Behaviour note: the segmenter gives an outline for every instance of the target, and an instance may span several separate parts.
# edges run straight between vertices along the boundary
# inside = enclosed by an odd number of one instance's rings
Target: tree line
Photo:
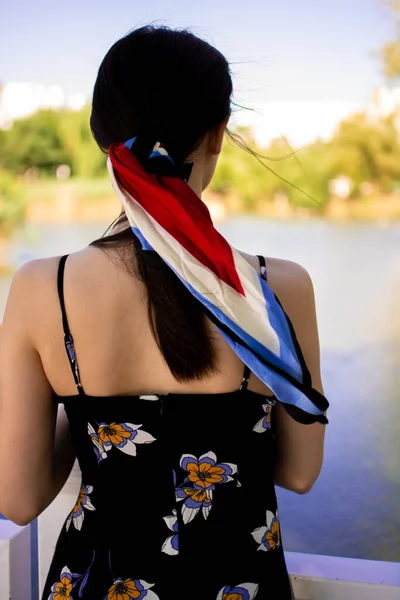
[[[276,193],[285,193],[290,203],[307,205],[312,202],[307,194],[322,206],[327,202],[330,194],[330,182],[339,176],[348,178],[351,183],[350,197],[363,196],[366,185],[377,193],[393,192],[400,184],[400,150],[399,115],[395,114],[379,118],[360,112],[341,122],[332,140],[318,141],[303,148],[293,150],[284,139],[275,139],[267,149],[258,147],[249,129],[241,128],[238,133],[251,151],[247,152],[229,141],[225,143],[211,188],[212,192],[223,195],[235,194],[241,199],[244,208],[249,210],[255,207],[258,202],[271,200]],[[89,126],[89,106],[79,111],[64,111],[42,110],[31,116],[16,121],[8,131],[0,131],[0,171],[10,187],[11,181],[30,173],[42,177],[54,177],[58,165],[68,165],[72,177],[88,179],[106,176],[105,155],[99,150],[92,137]]]
[[[284,139],[273,140],[268,148],[258,148],[250,130],[242,129],[238,131],[251,151],[246,151],[228,141],[224,146],[210,191],[228,198],[235,198],[236,206],[245,211],[257,210],[261,204],[282,197],[289,205],[311,207],[317,210],[324,208],[332,195],[332,182],[340,178],[348,182],[347,200],[373,194],[377,196],[393,193],[400,188],[400,115],[398,111],[386,116],[373,116],[366,111],[351,116],[340,123],[332,139],[328,141],[318,140],[304,148],[292,150]],[[0,130],[0,233],[22,219],[24,212],[23,177],[55,177],[57,167],[67,164],[71,177],[85,179],[106,177],[105,156],[97,147],[91,135],[89,124],[90,107],[86,106],[81,111],[55,110],[42,110],[28,117],[15,121],[10,130]],[[394,82],[400,79],[400,0],[387,0],[393,13],[396,32],[394,39],[386,44],[380,52],[384,72],[388,80]]]

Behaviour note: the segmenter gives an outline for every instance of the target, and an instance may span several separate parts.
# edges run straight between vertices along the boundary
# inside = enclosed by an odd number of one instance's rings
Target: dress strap
[[[266,281],[267,281],[267,269],[266,264],[265,257],[261,255],[257,255],[258,261],[259,259],[260,269],[260,274],[262,278]]]
[[[60,260],[57,281],[58,293],[60,304],[64,334],[64,343],[74,380],[79,394],[84,394],[81,382],[79,370],[75,351],[73,338],[69,328],[69,325],[66,313],[64,295],[64,280],[65,266],[68,255],[64,255]]]
[[[247,389],[248,384],[251,373],[251,371],[247,365],[245,365],[243,375],[242,382],[239,389],[241,391],[243,391]]]

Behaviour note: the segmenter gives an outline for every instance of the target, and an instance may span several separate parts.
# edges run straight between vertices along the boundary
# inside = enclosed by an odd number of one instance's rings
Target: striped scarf
[[[133,232],[140,241],[143,250],[156,252],[173,271],[191,293],[203,306],[205,312],[215,324],[231,348],[259,379],[268,386],[293,418],[302,423],[327,422],[324,413],[329,405],[325,397],[314,389],[291,323],[267,282],[215,228],[206,205],[187,184],[192,164],[176,165],[163,147],[143,138],[134,138],[123,144],[114,144],[109,147],[108,169],[114,189],[120,199]]]

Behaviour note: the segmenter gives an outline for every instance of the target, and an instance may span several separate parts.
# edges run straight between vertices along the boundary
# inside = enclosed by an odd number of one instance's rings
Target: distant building
[[[48,86],[37,84],[19,82],[17,83],[8,83],[0,87],[0,128],[5,129],[9,128],[16,119],[28,116],[40,109],[60,109],[65,108],[73,110],[78,110],[83,107],[87,99],[83,94],[67,94],[61,86]]]
[[[251,113],[247,112],[235,115],[236,121],[240,124],[247,124],[253,129],[255,138],[259,145],[266,147],[275,139],[282,138],[294,147],[301,147],[312,143],[318,139],[327,140],[331,138],[338,124],[344,119],[362,109],[361,105],[351,102],[340,102],[336,101],[316,102],[312,101],[294,102],[283,101],[266,103]]]
[[[374,92],[370,103],[363,105],[355,102],[337,101],[270,102],[256,108],[254,112],[243,111],[234,114],[234,123],[241,125],[248,125],[253,129],[256,142],[260,145],[266,147],[274,140],[280,138],[286,141],[293,147],[302,147],[319,140],[330,140],[340,122],[359,112],[364,112],[372,119],[380,119],[398,110],[400,116],[400,87],[395,88],[381,87]]]

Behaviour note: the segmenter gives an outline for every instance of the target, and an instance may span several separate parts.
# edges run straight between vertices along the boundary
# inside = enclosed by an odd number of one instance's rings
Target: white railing
[[[31,600],[31,558],[30,535],[30,526],[20,527],[1,518],[0,523],[0,600]]]
[[[285,552],[288,569],[291,574],[296,600],[400,600],[400,563],[394,563],[337,557]]]
[[[286,552],[286,557],[293,584],[296,600],[400,600],[400,564]],[[22,528],[5,521],[0,521],[0,600],[31,600],[30,581],[30,544],[29,527]],[[53,554],[57,538],[66,516],[75,504],[80,484],[80,472],[75,468],[68,481],[57,498],[38,519],[39,598],[43,588],[47,573]]]

